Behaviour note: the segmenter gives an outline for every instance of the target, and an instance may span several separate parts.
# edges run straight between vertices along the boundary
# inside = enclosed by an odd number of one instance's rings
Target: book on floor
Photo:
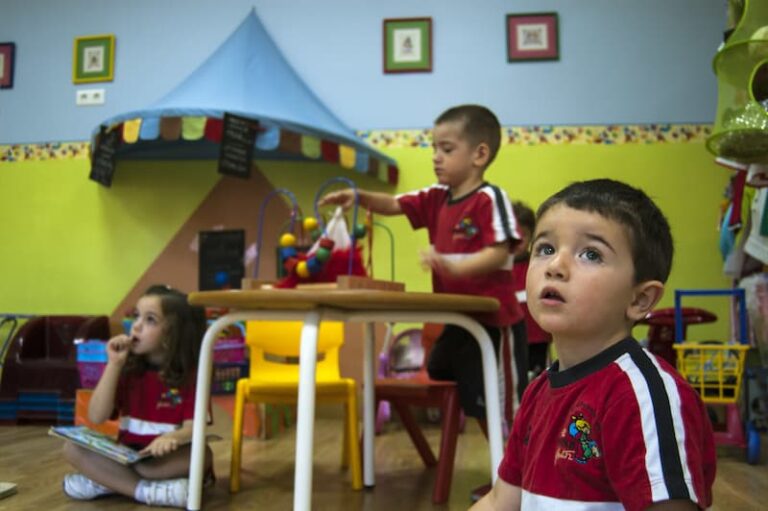
[[[13,495],[17,492],[17,484],[9,482],[4,482],[0,481],[0,499]]]
[[[49,430],[49,435],[69,440],[85,448],[98,453],[121,464],[128,465],[151,456],[150,454],[140,454],[139,451],[118,443],[110,437],[101,433],[92,430],[85,426],[52,426]]]

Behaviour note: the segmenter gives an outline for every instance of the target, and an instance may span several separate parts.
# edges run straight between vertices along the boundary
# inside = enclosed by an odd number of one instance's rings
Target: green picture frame
[[[432,19],[428,17],[421,18],[409,18],[383,19],[383,69],[385,73],[431,72],[433,59],[432,36]]]
[[[110,34],[75,37],[73,48],[73,84],[112,81],[114,77],[115,45],[115,36]]]

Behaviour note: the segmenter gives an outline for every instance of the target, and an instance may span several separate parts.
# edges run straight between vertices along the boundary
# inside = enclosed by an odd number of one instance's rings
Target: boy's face
[[[473,176],[473,171],[476,167],[478,157],[477,146],[472,146],[464,135],[464,123],[460,121],[451,121],[437,124],[433,131],[433,166],[439,184],[446,185],[453,189],[459,187]]]
[[[534,237],[527,277],[528,305],[533,316],[543,329],[551,333],[556,340],[611,344],[627,336],[637,315],[631,304],[636,301],[636,286],[634,282],[634,265],[627,231],[621,224],[595,213],[572,209],[562,203],[552,207],[539,219]]]

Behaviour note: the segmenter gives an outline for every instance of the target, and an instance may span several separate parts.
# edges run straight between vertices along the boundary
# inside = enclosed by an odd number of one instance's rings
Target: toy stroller
[[[747,462],[754,465],[759,461],[760,451],[760,435],[754,420],[743,421],[738,403],[741,397],[746,352],[750,349],[747,332],[746,300],[744,289],[735,288],[719,290],[675,290],[675,311],[677,367],[682,376],[698,391],[704,403],[708,405],[724,405],[726,414],[724,428],[718,428],[719,424],[715,424],[714,438],[717,445],[732,445],[745,449]],[[683,342],[683,325],[681,301],[683,296],[733,296],[738,315],[739,341],[726,343],[714,342]],[[745,401],[750,402],[747,395]]]

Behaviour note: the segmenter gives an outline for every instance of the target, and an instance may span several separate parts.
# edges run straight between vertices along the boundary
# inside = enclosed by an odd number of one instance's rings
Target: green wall
[[[611,145],[581,144],[504,146],[487,173],[488,181],[503,187],[513,200],[522,200],[534,209],[550,195],[572,181],[603,177],[615,178],[642,188],[655,199],[669,219],[675,241],[676,254],[672,271],[661,307],[674,306],[673,290],[677,288],[717,288],[730,287],[730,282],[722,275],[722,263],[718,250],[718,223],[719,207],[730,173],[715,164],[702,143],[661,143],[657,144],[621,144]],[[429,277],[417,266],[417,250],[428,245],[426,232],[413,233],[404,219],[387,221],[396,233],[397,279],[406,282],[409,290],[430,290]],[[429,185],[434,182],[431,166],[431,152],[426,149],[398,149],[388,151],[407,172],[402,173],[399,189],[404,191]],[[699,306],[714,311],[724,320],[728,319],[728,305],[725,299],[686,299],[684,305]],[[728,335],[727,320],[711,326],[692,327],[690,334],[707,338],[721,339]],[[635,334],[638,338],[645,336],[645,328],[637,327]],[[386,258],[386,246],[376,248]]]
[[[107,189],[88,179],[89,165],[88,160],[50,160],[0,163],[0,181],[4,196],[0,200],[0,217],[3,221],[0,255],[0,313],[22,313],[33,314],[56,313],[109,314],[205,196],[218,178],[207,163],[154,163],[150,165],[131,163],[119,165],[113,188]]]
[[[121,163],[112,189],[106,189],[87,179],[88,160],[0,162],[0,181],[4,195],[0,201],[0,217],[3,221],[3,244],[0,248],[0,313],[110,313],[220,178],[213,162]],[[727,287],[717,247],[718,209],[729,173],[716,165],[701,143],[615,144],[505,145],[487,175],[488,180],[505,188],[513,200],[522,200],[535,208],[548,196],[571,181],[600,177],[614,177],[645,189],[657,201],[670,220],[676,243],[676,259],[662,306],[671,306],[673,288]],[[295,192],[306,215],[310,212],[315,192],[324,181],[339,174],[354,178],[360,187],[400,192],[433,184],[431,148],[385,149],[400,162],[400,183],[396,189],[364,176],[356,176],[329,164],[259,163],[266,177],[277,187],[286,187]],[[418,267],[418,250],[427,247],[426,232],[412,232],[405,218],[377,218],[395,233],[396,279],[405,282],[408,290],[430,290],[430,276]],[[375,231],[375,277],[390,278],[389,240],[382,230]],[[727,318],[726,302],[692,301],[686,304],[703,306]],[[725,335],[721,325],[712,329],[701,327],[704,336],[719,338]]]

